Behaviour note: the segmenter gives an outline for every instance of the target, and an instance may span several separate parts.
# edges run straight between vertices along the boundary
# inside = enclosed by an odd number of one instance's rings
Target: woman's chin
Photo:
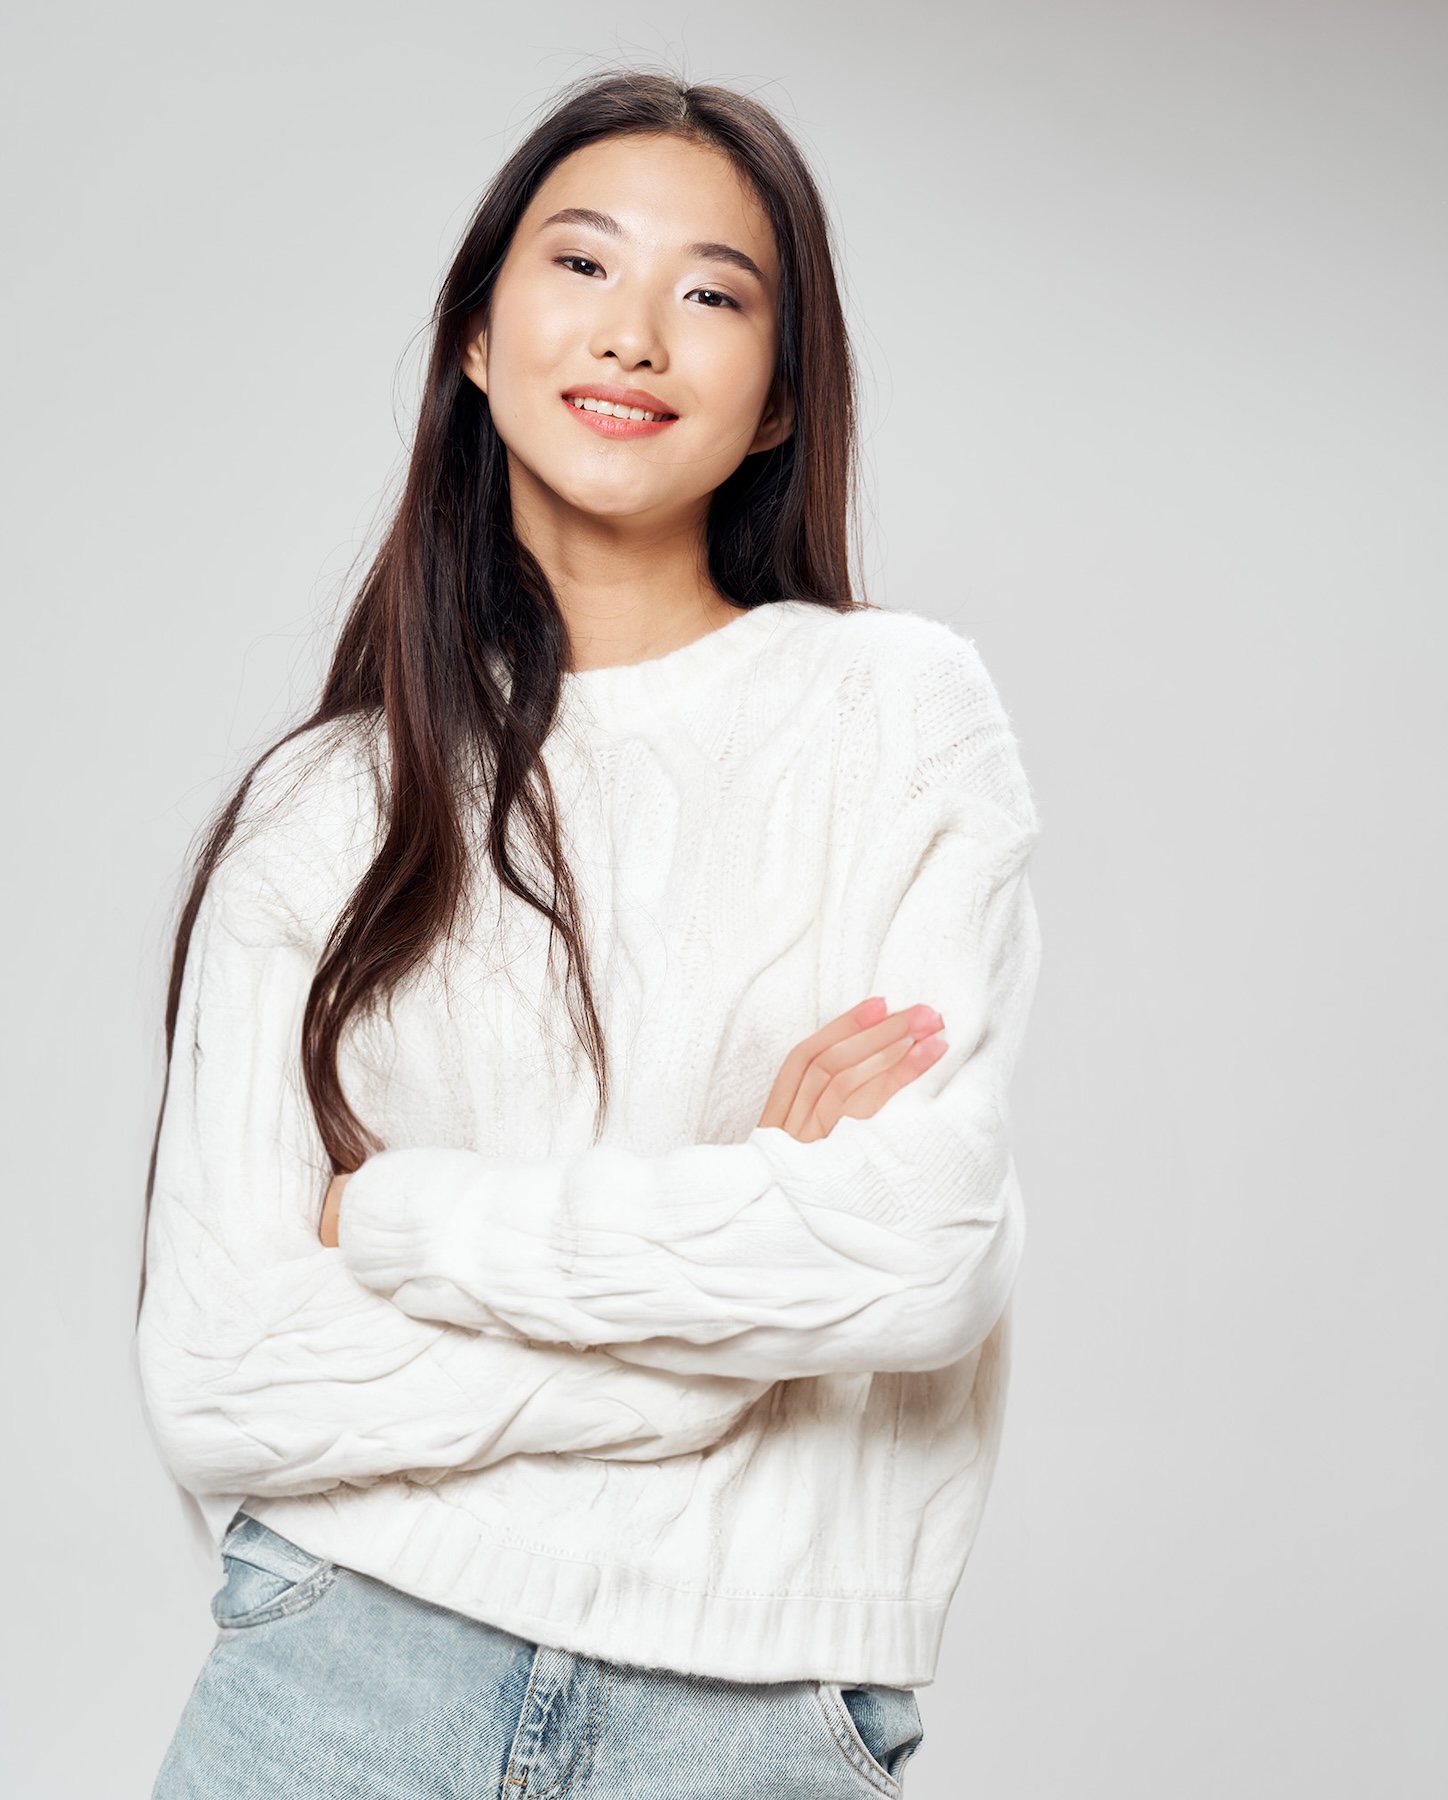
[[[510,441],[506,433],[514,502],[525,516],[535,508],[621,526],[633,521],[641,525],[682,522],[693,518],[729,469],[716,467],[717,459],[671,465],[653,445],[592,441],[584,454],[564,454],[556,443],[534,441],[530,449],[522,432]]]
[[[699,497],[689,488],[655,481],[582,479],[562,482],[550,488],[555,500],[573,513],[605,523],[625,524],[631,521],[642,523],[673,518],[694,509]]]

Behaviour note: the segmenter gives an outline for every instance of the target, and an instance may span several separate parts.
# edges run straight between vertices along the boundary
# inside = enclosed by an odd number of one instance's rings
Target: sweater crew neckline
[[[739,616],[662,655],[636,662],[564,672],[561,679],[561,704],[568,711],[583,703],[597,718],[636,720],[641,712],[659,703],[672,703],[706,685],[713,686],[760,652],[782,626],[799,618],[805,610],[821,610],[817,602],[793,599],[758,603]]]

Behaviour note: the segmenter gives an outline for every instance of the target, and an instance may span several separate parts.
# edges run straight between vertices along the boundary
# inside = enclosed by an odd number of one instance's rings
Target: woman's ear
[[[483,393],[487,394],[487,334],[486,323],[479,318],[464,340],[462,359],[462,371]]]
[[[787,440],[794,430],[795,412],[793,397],[782,386],[776,385],[763,412],[757,432],[747,454],[753,454],[772,449]]]

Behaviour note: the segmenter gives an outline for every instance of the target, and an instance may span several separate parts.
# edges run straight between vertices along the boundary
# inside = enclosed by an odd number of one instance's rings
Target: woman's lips
[[[575,416],[598,435],[616,439],[655,435],[677,421],[677,415],[668,412],[655,397],[640,390],[604,387],[598,390],[573,391],[562,396],[564,402]]]

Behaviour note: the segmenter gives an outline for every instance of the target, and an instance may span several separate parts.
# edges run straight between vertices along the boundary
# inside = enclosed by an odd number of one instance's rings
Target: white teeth
[[[663,416],[640,408],[633,408],[596,399],[592,397],[570,398],[570,404],[579,409],[632,421],[656,422]]]

